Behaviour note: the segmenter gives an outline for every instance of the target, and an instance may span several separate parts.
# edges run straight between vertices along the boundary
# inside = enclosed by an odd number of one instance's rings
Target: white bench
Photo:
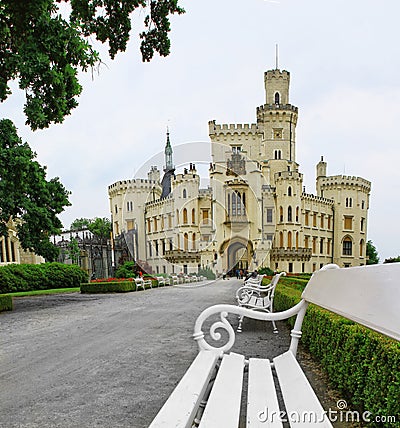
[[[146,286],[150,286],[148,287],[152,288],[152,281],[150,280],[145,280],[142,278],[135,278],[136,287],[137,291],[140,287],[141,288],[144,290],[146,289]]]
[[[167,282],[166,278],[165,278],[161,276],[157,276],[155,277],[157,281],[159,286],[161,285],[165,285],[164,286],[168,283]]]
[[[262,275],[259,281],[251,280],[246,281],[244,286],[239,288],[236,293],[236,298],[238,306],[258,311],[269,313],[273,313],[273,302],[275,289],[281,277],[286,275],[285,271],[273,276],[270,284],[263,286],[261,285],[262,279]],[[243,314],[239,318],[239,324],[236,332],[242,332]],[[274,320],[272,320],[273,328],[273,333],[279,333]]]
[[[325,412],[296,359],[297,346],[301,335],[302,321],[309,303],[315,304],[400,341],[400,312],[397,305],[400,300],[400,263],[389,264],[341,269],[334,265],[328,265],[313,275],[304,291],[300,302],[288,310],[278,313],[265,313],[231,305],[215,305],[204,310],[195,322],[194,337],[198,343],[199,352],[196,358],[151,424],[150,428],[179,428],[197,426],[201,428],[223,428],[238,427],[243,387],[243,379],[244,369],[248,370],[247,403],[246,416],[247,428],[282,427],[274,377],[275,373],[286,409],[286,415],[299,415],[300,423],[291,423],[291,427],[332,427]],[[243,355],[228,352],[235,341],[235,332],[228,318],[228,313],[260,320],[273,321],[281,320],[297,315],[294,327],[291,332],[291,343],[288,351],[270,360],[257,358],[246,359]],[[202,329],[204,321],[217,313],[221,319],[210,326],[209,335],[215,341],[222,341],[217,329],[225,330],[229,338],[219,348],[207,342]],[[313,422],[301,420],[303,414],[315,416]]]

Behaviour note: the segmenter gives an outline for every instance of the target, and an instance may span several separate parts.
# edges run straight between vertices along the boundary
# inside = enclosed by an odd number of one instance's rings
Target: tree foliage
[[[51,261],[57,257],[58,251],[48,238],[53,234],[59,233],[62,225],[57,216],[70,204],[68,198],[69,193],[57,178],[46,181],[46,168],[41,166],[35,159],[36,155],[30,148],[28,144],[23,142],[18,136],[16,128],[10,120],[4,118],[0,123],[0,236],[7,236],[8,232],[7,223],[13,219],[16,226],[18,239],[24,249],[33,251]]]
[[[99,218],[97,217],[92,219],[82,218],[74,220],[71,225],[70,230],[77,230],[88,229],[94,235],[98,238],[102,240],[106,240],[110,237],[111,229],[111,223],[109,219],[104,217],[105,218]]]
[[[19,87],[26,92],[26,101],[24,109],[28,125],[34,130],[48,127],[52,123],[59,123],[78,105],[77,98],[82,90],[78,77],[78,70],[85,71],[99,63],[100,59],[92,44],[93,39],[108,44],[110,57],[113,59],[118,52],[125,51],[131,28],[131,15],[137,9],[144,10],[144,31],[140,33],[142,61],[150,61],[156,51],[164,57],[170,53],[170,41],[168,35],[170,28],[170,15],[185,12],[178,4],[178,0],[28,0],[21,1],[11,0],[0,0],[0,101],[4,101],[11,93],[9,82],[13,80],[19,80]],[[63,11],[68,7],[69,14]],[[60,3],[65,3],[61,10]]]
[[[377,250],[373,244],[371,240],[367,241],[366,252],[368,258],[367,263],[367,265],[378,264],[379,262],[379,258]]]
[[[109,238],[111,233],[111,223],[109,219],[107,218],[94,218],[90,223],[88,227],[89,231],[93,233],[95,236],[104,241],[105,240]]]
[[[395,263],[400,262],[400,256],[396,256],[398,257],[393,257],[385,259],[383,263],[387,264],[388,263]]]
[[[85,218],[81,218],[79,219],[75,219],[72,223],[70,227],[70,230],[73,231],[78,230],[87,229],[91,221],[90,219]]]

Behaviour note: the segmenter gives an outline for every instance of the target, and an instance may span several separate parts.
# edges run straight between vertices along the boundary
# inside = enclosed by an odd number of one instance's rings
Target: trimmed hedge
[[[9,295],[0,295],[0,312],[5,311],[9,311],[13,310],[13,304],[12,297]]]
[[[333,313],[311,304],[308,308],[302,327],[303,333],[301,343],[305,345],[313,356],[319,360],[326,371],[332,384],[343,393],[343,397],[357,409],[371,412],[371,421],[377,416],[396,416],[400,421],[400,343],[375,332]],[[286,285],[278,284],[275,294],[274,305],[276,311],[286,310],[300,301],[301,292]],[[289,321],[292,327],[294,323],[294,316]],[[379,426],[394,426],[389,424]]]
[[[116,293],[139,291],[143,290],[143,287],[139,286],[139,289],[136,284],[134,280],[128,279],[125,280],[118,279],[114,280],[109,280],[102,282],[94,281],[90,283],[84,283],[80,285],[81,293],[109,293],[118,292]],[[147,278],[146,277],[144,281],[151,280],[152,286],[145,284],[144,289],[156,288],[164,286],[164,284],[159,285],[157,280],[153,279]],[[167,286],[170,284],[166,284]]]
[[[45,263],[36,265],[26,264],[11,264],[0,267],[0,293],[9,293],[21,291],[27,291],[66,288],[79,287],[82,282],[88,282],[88,274],[76,265],[69,265],[53,262],[55,263]]]
[[[85,283],[81,284],[80,289],[81,293],[119,293],[136,291],[136,283],[132,281],[120,281],[116,282],[107,282]]]

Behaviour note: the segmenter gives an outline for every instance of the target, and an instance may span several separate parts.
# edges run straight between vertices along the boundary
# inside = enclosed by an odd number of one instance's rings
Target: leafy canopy
[[[0,0],[0,101],[4,101],[11,93],[9,82],[13,80],[19,80],[19,87],[26,92],[26,101],[24,111],[27,118],[26,122],[33,130],[46,128],[52,123],[60,123],[78,105],[77,98],[83,90],[78,80],[78,70],[86,71],[100,62],[99,54],[94,50],[91,40],[96,39],[103,43],[108,42],[110,56],[113,60],[118,52],[125,51],[131,28],[131,15],[137,9],[144,10],[144,31],[140,33],[142,61],[150,61],[156,51],[164,57],[170,53],[170,41],[168,35],[170,28],[170,15],[185,12],[178,4],[178,0]],[[66,3],[70,11],[69,15],[60,11],[60,3]]]
[[[105,240],[109,238],[111,233],[111,221],[107,218],[99,218],[97,217],[93,219],[82,218],[74,220],[71,225],[70,230],[77,230],[88,229],[94,235],[101,240]]]
[[[368,258],[367,263],[367,265],[378,264],[379,262],[379,258],[378,253],[376,248],[373,244],[371,240],[369,240],[368,242],[367,240],[366,253]]]
[[[46,181],[46,168],[41,166],[35,159],[36,155],[30,148],[28,144],[22,142],[13,123],[7,119],[2,119],[0,123],[0,236],[7,236],[8,232],[7,224],[10,220],[14,220],[21,246],[26,250],[31,250],[51,261],[57,257],[59,250],[50,242],[49,237],[60,232],[62,225],[57,216],[70,204],[68,199],[69,193],[57,178]]]

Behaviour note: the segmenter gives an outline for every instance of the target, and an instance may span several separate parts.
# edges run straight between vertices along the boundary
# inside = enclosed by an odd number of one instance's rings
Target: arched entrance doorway
[[[252,252],[252,246],[251,242],[247,241],[236,240],[227,243],[225,247],[226,261],[225,259],[226,267],[226,272],[235,274],[236,269],[243,270],[243,271],[248,269],[250,265]]]

